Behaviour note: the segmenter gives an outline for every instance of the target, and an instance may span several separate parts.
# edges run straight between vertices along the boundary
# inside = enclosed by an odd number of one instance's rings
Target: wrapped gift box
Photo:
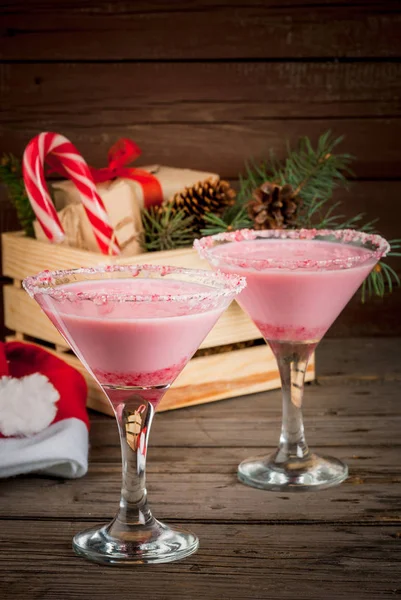
[[[97,190],[102,199],[108,214],[123,256],[135,256],[141,252],[140,237],[143,230],[141,215],[141,207],[130,181],[125,179],[117,179],[113,181],[97,184]],[[91,226],[80,198],[78,190],[70,180],[53,183],[55,205],[62,225],[66,235],[66,245],[93,252],[100,252]],[[35,221],[34,226],[36,238],[43,241],[47,239],[39,223]]]
[[[186,187],[190,187],[200,181],[204,181],[208,179],[219,179],[219,175],[214,173],[156,165],[148,165],[140,169],[148,172],[156,177],[160,185],[163,197],[163,201],[167,201],[175,194]],[[123,206],[121,210],[119,209],[120,199],[120,194],[124,194],[125,197],[131,197],[131,200],[136,207],[138,204],[141,209],[144,207],[144,190],[140,183],[133,179],[118,178],[118,179],[102,183],[96,185],[97,189],[103,201],[107,202],[107,211],[111,210],[110,216],[114,216],[116,220],[124,218]],[[54,191],[54,201],[57,210],[62,210],[67,204],[78,204],[81,202],[79,192],[71,181],[67,181],[56,182],[51,185]]]
[[[138,182],[132,179],[118,178],[117,179],[97,184],[97,191],[102,199],[108,214],[123,256],[135,256],[141,252],[139,238],[142,231],[141,211],[145,204],[144,189]],[[96,240],[82,204],[79,192],[72,181],[66,180],[53,183],[54,201],[62,225],[66,234],[66,245],[93,252],[99,252]],[[163,201],[167,201],[176,193],[186,187],[209,178],[218,179],[217,174],[186,169],[173,168],[157,165],[142,168],[156,177],[160,185],[163,196]],[[34,226],[36,238],[45,242],[46,237],[39,223],[35,222]]]

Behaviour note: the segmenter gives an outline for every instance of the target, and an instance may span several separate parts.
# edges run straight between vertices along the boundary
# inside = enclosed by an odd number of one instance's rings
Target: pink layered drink
[[[195,352],[220,315],[229,301],[221,303],[217,308],[206,301],[201,309],[199,302],[193,302],[187,297],[210,291],[208,286],[191,282],[169,280],[167,281],[131,278],[81,282],[58,286],[58,298],[39,293],[36,298],[43,310],[74,350],[83,363],[103,387],[124,388],[166,386],[172,383]],[[94,294],[96,300],[70,302],[71,293],[78,296]],[[135,301],[118,301],[118,296],[135,295]],[[68,297],[63,299],[64,291],[68,291]],[[149,300],[140,302],[141,295]],[[103,292],[105,301],[101,301]]]
[[[267,340],[301,342],[315,342],[320,340],[377,262],[377,258],[367,249],[360,247],[319,240],[267,238],[250,241],[233,242],[217,246],[211,250],[213,264],[223,271],[246,276],[247,286],[238,297],[239,304],[246,310]]]
[[[206,258],[212,266],[228,273],[233,272],[246,277],[247,287],[238,295],[238,301],[254,321],[269,344],[276,358],[282,387],[283,405],[283,417],[278,449],[266,457],[245,459],[238,467],[238,476],[241,482],[259,489],[278,491],[307,491],[326,488],[340,483],[348,476],[347,466],[335,458],[316,455],[309,450],[305,437],[302,413],[304,381],[309,359],[319,341],[374,266],[389,250],[389,244],[378,235],[348,230],[318,230],[314,229],[253,231],[245,229],[206,237],[194,243],[201,256]]]

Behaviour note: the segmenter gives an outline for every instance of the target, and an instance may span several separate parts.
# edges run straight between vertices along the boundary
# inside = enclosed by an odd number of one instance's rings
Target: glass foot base
[[[329,457],[321,457],[315,454],[310,454],[301,459],[292,459],[282,462],[277,462],[277,453],[266,458],[245,460],[238,466],[238,479],[245,484],[260,489],[274,491],[310,491],[328,488],[339,484],[348,477],[348,467],[338,459]]]
[[[198,538],[192,533],[173,529],[154,519],[150,525],[136,526],[132,528],[120,529],[118,537],[112,535],[113,528],[115,521],[100,528],[92,528],[77,534],[73,539],[73,549],[77,554],[97,563],[111,565],[158,563],[165,563],[183,559],[196,551],[199,544]]]

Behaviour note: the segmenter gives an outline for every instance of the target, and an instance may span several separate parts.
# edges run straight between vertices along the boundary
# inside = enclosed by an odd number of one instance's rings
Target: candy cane
[[[23,176],[27,194],[37,218],[47,238],[53,242],[63,242],[65,234],[50,196],[45,179],[44,168],[45,162],[49,163],[54,169],[66,175],[74,184],[78,190],[88,218],[93,230],[98,246],[103,254],[119,254],[119,248],[102,200],[97,192],[96,187],[88,166],[73,144],[67,138],[60,134],[48,132],[43,132],[32,139],[26,147],[23,158]]]

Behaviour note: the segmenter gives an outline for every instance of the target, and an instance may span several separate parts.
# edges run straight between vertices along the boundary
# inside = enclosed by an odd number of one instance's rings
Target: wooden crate
[[[33,339],[38,343],[43,342],[51,345],[52,350],[83,373],[88,383],[88,406],[102,412],[112,414],[108,402],[97,384],[81,365],[77,358],[70,352],[64,340],[37,305],[21,287],[22,279],[45,269],[65,269],[109,263],[167,264],[176,266],[208,269],[207,263],[201,260],[192,248],[160,252],[147,253],[132,257],[111,257],[27,238],[21,233],[2,233],[2,251],[3,275],[12,279],[14,283],[4,286],[4,305],[5,325],[15,333],[13,339]],[[274,389],[280,386],[279,376],[274,358],[269,348],[265,344],[257,346],[193,358],[185,368],[162,400],[159,410],[166,410],[228,398],[238,395]],[[200,348],[212,348],[261,338],[259,331],[237,303],[233,303],[222,316],[202,344]],[[314,380],[314,360],[311,360],[306,377],[307,381]]]

